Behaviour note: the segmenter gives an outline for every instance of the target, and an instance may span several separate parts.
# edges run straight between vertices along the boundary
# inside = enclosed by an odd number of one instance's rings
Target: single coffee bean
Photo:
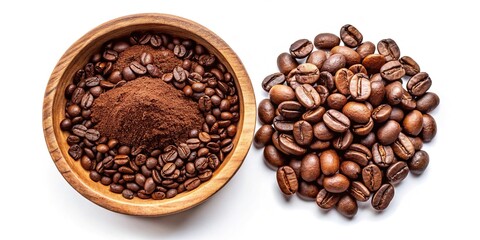
[[[346,46],[351,47],[353,48],[358,46],[362,43],[363,39],[363,35],[358,31],[358,29],[348,23],[341,28],[340,33],[341,40],[343,41]]]
[[[387,61],[398,60],[400,56],[400,50],[398,46],[394,40],[390,39],[383,39],[377,44],[377,48],[379,53],[384,56]]]
[[[390,81],[392,81],[400,79],[405,75],[405,70],[402,65],[399,61],[390,61],[383,65],[380,69],[381,76],[386,79]]]
[[[373,119],[371,118],[370,117],[367,123],[356,123],[352,125],[352,130],[355,135],[361,136],[365,136],[369,134],[373,129],[374,125]]]
[[[380,123],[384,122],[388,120],[390,116],[392,111],[392,107],[390,105],[386,104],[382,104],[377,107],[372,111],[371,116],[374,121],[378,123]]]
[[[321,69],[319,70],[324,71],[326,71],[332,73],[332,74],[337,72],[340,69],[345,67],[346,65],[346,61],[345,57],[341,54],[332,54],[331,56],[326,59]]]
[[[340,38],[334,34],[330,33],[319,33],[314,39],[314,44],[317,49],[330,49],[340,44]]]
[[[299,184],[299,187],[297,192],[299,197],[305,200],[310,201],[315,201],[318,194],[320,190],[317,184],[313,182],[311,183],[303,181],[302,180]]]
[[[271,125],[262,125],[256,133],[254,139],[255,144],[259,147],[263,147],[270,142],[272,136],[274,131],[275,131]],[[313,129],[311,135],[313,136]],[[295,130],[294,132],[294,137],[295,135]]]
[[[424,95],[417,99],[416,109],[422,112],[423,113],[428,113],[432,111],[439,105],[440,101],[438,95],[432,92],[428,92],[424,94]]]
[[[296,119],[300,118],[303,112],[304,111],[302,106],[299,102],[295,101],[284,101],[278,105],[278,109],[277,109],[281,116],[282,116],[287,119]]]
[[[400,161],[398,161],[398,162],[392,165],[387,169],[386,173],[386,177],[388,181],[392,184],[397,184],[407,177],[408,173],[409,173],[409,169],[406,162]]]
[[[382,81],[372,81],[373,77],[371,80],[371,92],[370,96],[368,100],[373,106],[379,106],[383,101],[385,97],[386,92],[384,84]]]
[[[290,47],[290,53],[293,57],[298,58],[303,58],[310,54],[312,52],[313,48],[313,44],[307,39],[302,39],[295,41]]]
[[[277,105],[283,102],[284,101],[291,101],[296,99],[295,93],[293,89],[291,87],[284,85],[275,85],[270,89],[269,93],[269,97],[272,102]]]
[[[421,150],[423,146],[423,142],[421,138],[417,136],[418,137],[413,137],[409,136],[408,138],[409,138],[416,151]]]
[[[314,65],[319,69],[321,69],[323,65],[323,64],[327,58],[325,51],[321,50],[316,50],[318,51],[313,51],[307,58],[306,63],[310,63]]]
[[[279,151],[272,145],[267,145],[264,149],[264,150],[263,154],[267,164],[274,169],[276,169],[280,167],[285,165],[287,163],[287,159],[285,155]]]
[[[327,87],[320,85],[318,85],[313,88],[316,90],[320,97],[320,104],[322,104],[326,102],[328,95],[329,97],[329,92],[327,88]]]
[[[432,116],[428,114],[424,114],[423,117],[423,125],[421,133],[422,140],[425,142],[430,142],[435,136],[437,132],[437,128],[435,120]]]
[[[399,122],[403,121],[404,115],[404,114],[403,110],[397,107],[392,107],[392,112],[390,116],[390,120],[393,120]]]
[[[386,62],[385,58],[383,55],[377,54],[371,54],[366,56],[365,56],[362,62],[362,65],[367,69],[368,73],[372,74],[379,73],[382,67]]]
[[[340,158],[335,150],[329,150],[325,151],[321,153],[319,158],[320,162],[320,165],[322,173],[327,176],[332,175],[338,171],[340,166]]]
[[[337,211],[347,218],[351,218],[356,215],[356,214],[358,210],[358,206],[356,201],[354,198],[347,194],[344,194],[339,200],[336,206]]]
[[[190,191],[198,187],[201,183],[200,179],[197,177],[193,178],[191,178],[186,180],[184,184],[184,185],[186,189],[186,190]]]
[[[88,129],[85,134],[85,138],[88,139],[88,140],[93,142],[97,141],[100,137],[100,135],[99,131],[98,131],[94,129]]]
[[[137,74],[140,75],[146,74],[147,70],[145,66],[144,66],[140,63],[136,61],[132,61],[129,66],[132,71]]]
[[[351,144],[352,144],[354,137],[351,131],[349,130],[347,130],[347,131],[339,135],[335,138],[334,138],[332,142],[332,146],[336,149],[340,150],[344,150],[348,149]]]
[[[406,74],[407,75],[412,76],[418,74],[420,71],[420,67],[417,63],[417,62],[412,59],[411,57],[407,56],[402,56],[399,61],[402,65],[405,70]]]
[[[403,122],[403,128],[404,132],[411,135],[416,136],[421,132],[423,125],[423,116],[421,112],[417,110],[413,110],[404,117]]]
[[[334,207],[337,203],[339,201],[341,194],[331,193],[324,189],[321,190],[320,190],[316,198],[316,202],[319,207],[323,209],[330,209]]]
[[[317,123],[321,121],[324,113],[326,112],[325,108],[320,106],[321,107],[316,108],[312,110],[309,110],[302,114],[302,119],[312,124],[313,124]]]
[[[297,144],[292,136],[287,134],[280,134],[278,139],[280,148],[285,152],[292,155],[299,156],[305,154],[306,150],[305,148],[301,147]]]
[[[350,182],[346,176],[342,174],[338,173],[335,174],[331,176],[325,176],[323,180],[323,187],[328,191],[332,193],[340,193],[345,192],[348,188],[350,184]]]
[[[370,192],[366,186],[361,182],[357,181],[353,181],[351,184],[349,190],[348,188],[348,193],[354,198],[358,201],[364,202],[368,200],[370,196]]]
[[[140,62],[143,66],[147,66],[149,64],[153,63],[153,56],[152,54],[147,52],[143,52],[140,57]]]
[[[320,72],[318,68],[314,64],[308,63],[302,63],[293,71],[288,74],[294,76],[296,81],[301,84],[314,84],[319,78]]]
[[[387,208],[394,196],[394,187],[390,184],[383,184],[374,195],[371,202],[374,209],[379,210],[383,210]]]
[[[320,95],[317,92],[311,85],[307,84],[303,84],[298,87],[295,90],[296,97],[299,103],[301,104],[308,110],[318,107],[321,103]]]
[[[331,108],[332,109],[338,110],[340,111],[344,107],[348,100],[346,96],[340,93],[331,93],[327,98],[327,106]]]
[[[382,171],[375,165],[371,164],[366,166],[362,169],[362,176],[363,182],[368,189],[372,192],[377,191],[380,187],[382,183]]]
[[[73,105],[68,106],[66,110],[66,111],[70,117],[71,118],[73,118],[81,115],[82,109],[79,105],[75,104],[71,104]],[[84,97],[86,95],[85,93]]]
[[[353,72],[346,68],[342,68],[337,71],[336,71],[334,79],[335,85],[337,89],[341,94],[345,95],[349,95],[350,93],[350,82],[353,76]]]
[[[277,182],[279,186],[281,191],[286,195],[291,195],[295,193],[298,189],[298,181],[294,171],[291,167],[287,166],[283,166],[278,169],[276,174],[277,178]]]
[[[81,147],[79,145],[75,144],[76,145],[72,145],[69,149],[68,152],[71,157],[75,160],[76,160],[80,159],[83,153],[83,151]]]
[[[321,71],[319,75],[319,80],[318,78],[317,84],[326,87],[329,91],[333,91],[335,88],[335,84],[333,75],[330,72],[326,71]],[[318,91],[320,95],[320,91],[316,90]]]
[[[428,90],[432,84],[432,81],[427,73],[423,72],[421,72],[411,77],[407,83],[407,89],[409,93],[415,96],[421,96],[428,91]]]
[[[366,56],[367,56],[374,53],[376,48],[375,49],[375,45],[372,42],[368,41],[366,41],[359,45],[356,50],[357,52],[363,60]]]
[[[350,126],[350,121],[347,116],[346,116],[342,113],[336,110],[333,109],[329,109],[323,116],[323,122],[324,120],[326,126],[333,131],[338,132],[343,132],[347,131]]]
[[[317,155],[310,153],[312,154],[308,154],[303,157],[301,166],[300,171],[300,175],[303,180],[308,182],[312,182],[316,180],[320,175],[321,174],[320,169],[320,161]]]
[[[124,80],[125,79],[127,81],[132,80],[136,78],[135,74],[132,69],[129,66],[125,67],[122,71],[122,75]]]
[[[271,74],[264,78],[264,79],[262,82],[262,87],[265,91],[269,92],[270,90],[273,86],[283,84],[285,81],[285,75],[279,72],[277,73],[275,73]]]
[[[346,65],[349,66],[360,63],[361,62],[361,58],[359,54],[353,49],[349,47],[343,46],[335,46],[335,47],[331,49],[330,53],[333,54],[341,54],[345,57],[346,61]]]
[[[169,189],[166,193],[166,197],[167,199],[175,197],[178,193],[176,189]]]
[[[313,128],[311,124],[306,121],[302,120],[295,122],[293,126],[293,135],[296,142],[300,145],[308,145],[312,142],[314,134],[313,133]],[[272,138],[270,134],[269,139]],[[273,128],[272,130],[272,135],[273,133]]]
[[[258,108],[258,115],[261,122],[265,124],[272,124],[275,116],[275,108],[271,101],[268,99],[264,99],[259,103]]]
[[[86,133],[88,129],[83,125],[79,124],[72,126],[72,133],[77,136],[82,138],[85,137]]]
[[[410,140],[406,135],[401,132],[400,132],[396,141],[392,144],[392,148],[396,156],[404,160],[407,160],[411,158],[415,152],[414,146],[413,145]]]
[[[121,185],[117,184],[111,184],[110,186],[110,190],[111,192],[121,194],[124,189],[125,188]]]
[[[282,74],[287,75],[287,74],[298,66],[298,63],[293,56],[288,53],[281,53],[277,58],[277,65],[279,70]]]
[[[392,149],[390,146],[386,146],[375,143],[372,148],[372,154],[374,163],[380,167],[384,168],[389,166],[393,163],[394,159],[394,154]]]
[[[361,73],[367,75],[368,75],[367,69],[361,64],[353,64],[355,65],[351,65],[348,69],[354,73],[354,74]]]
[[[93,76],[89,78],[85,79],[85,85],[88,87],[94,87],[99,85],[101,83],[99,82],[105,79],[100,75],[96,75],[94,76]]]
[[[358,123],[367,123],[369,120],[372,113],[371,111],[364,103],[356,102],[350,101],[352,102],[348,102],[343,108],[341,112],[351,120]]]
[[[356,179],[360,177],[362,169],[361,168],[358,164],[352,161],[346,160],[347,161],[342,161],[342,163],[340,165],[340,173],[344,174],[346,176],[351,179]]]
[[[408,163],[408,167],[411,172],[418,175],[423,173],[428,166],[429,162],[429,156],[427,152],[422,150],[420,150],[416,152],[412,158]]]
[[[360,139],[359,143],[367,147],[367,148],[371,148],[377,141],[375,133],[371,132],[365,136],[364,137]]]
[[[372,158],[372,154],[370,150],[366,147],[360,144],[355,143],[350,146],[348,150],[344,153],[344,158],[355,162],[362,166],[366,166],[368,163]]]
[[[292,120],[287,119],[280,115],[276,117],[275,116],[273,123],[274,126],[277,131],[284,132],[289,132],[293,131],[293,129],[294,121]]]
[[[401,131],[401,127],[399,123],[393,120],[389,120],[384,124],[377,130],[377,138],[379,142],[383,145],[389,145],[393,143],[398,137]]]

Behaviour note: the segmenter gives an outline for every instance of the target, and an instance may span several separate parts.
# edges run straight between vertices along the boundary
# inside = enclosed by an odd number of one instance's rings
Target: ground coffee
[[[203,117],[198,109],[198,104],[185,96],[182,91],[176,89],[170,84],[166,83],[158,78],[142,77],[127,83],[123,86],[107,92],[101,95],[95,100],[92,110],[92,121],[96,124],[95,128],[107,137],[116,139],[122,144],[129,144],[135,147],[144,145],[148,149],[163,148],[171,144],[179,144],[186,141],[188,137],[188,132],[192,129],[200,129],[204,121]]]

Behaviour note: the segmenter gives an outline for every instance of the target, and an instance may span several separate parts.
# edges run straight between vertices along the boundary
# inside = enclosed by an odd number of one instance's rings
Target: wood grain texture
[[[186,210],[203,202],[223,187],[232,177],[242,164],[251,145],[256,119],[255,97],[249,77],[241,61],[231,48],[219,37],[205,27],[186,19],[171,15],[152,13],[125,16],[105,23],[90,31],[72,45],[65,53],[58,62],[50,77],[45,93],[43,105],[43,127],[45,139],[52,159],[59,171],[72,187],[89,200],[103,207],[116,212],[133,215],[150,216],[158,216],[171,214]],[[64,89],[70,83],[75,72],[86,64],[93,53],[101,48],[102,44],[109,40],[128,35],[133,31],[147,31],[147,30],[167,33],[181,37],[189,38],[205,46],[210,52],[214,53],[234,76],[240,100],[240,118],[237,128],[237,134],[234,140],[235,147],[222,164],[215,172],[212,178],[193,191],[181,193],[172,199],[159,200],[144,200],[137,198],[130,200],[125,199],[119,194],[111,193],[108,187],[92,181],[84,169],[68,155],[68,145],[66,141],[67,134],[60,130],[59,124],[65,113],[65,104]]]

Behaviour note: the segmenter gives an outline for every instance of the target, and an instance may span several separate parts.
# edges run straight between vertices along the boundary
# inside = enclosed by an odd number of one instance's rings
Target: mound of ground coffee
[[[94,103],[92,110],[92,120],[96,125],[96,129],[102,133],[105,137],[117,139],[122,144],[130,144],[136,147],[144,145],[147,149],[162,148],[172,144],[179,144],[186,141],[188,137],[188,132],[192,129],[200,129],[204,120],[198,108],[198,104],[191,99],[186,97],[183,92],[158,78],[140,77],[134,81],[130,81],[120,88],[116,88],[106,92],[98,97]]]

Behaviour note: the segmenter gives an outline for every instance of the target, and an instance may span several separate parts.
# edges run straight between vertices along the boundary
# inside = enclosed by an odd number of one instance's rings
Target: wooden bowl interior
[[[155,216],[170,214],[188,209],[201,203],[220,189],[233,176],[240,166],[247,153],[251,143],[255,124],[255,102],[250,80],[239,59],[226,43],[207,29],[188,20],[169,15],[155,14],[142,14],[113,20],[102,25],[93,30],[77,41],[64,55],[53,72],[45,94],[44,111],[44,128],[47,144],[58,169],[69,183],[80,193],[98,205],[117,212],[135,215]],[[171,199],[159,200],[144,200],[137,198],[130,200],[125,199],[119,194],[115,194],[109,191],[109,187],[92,181],[89,177],[89,172],[83,169],[80,164],[72,159],[68,154],[67,133],[62,131],[59,126],[65,115],[65,103],[64,90],[72,81],[74,74],[88,62],[93,53],[98,52],[107,41],[127,36],[134,31],[149,31],[165,33],[184,38],[189,38],[204,46],[220,60],[234,77],[240,102],[240,119],[237,126],[237,133],[233,141],[235,146],[218,169],[214,173],[211,179],[194,190],[182,193]],[[52,101],[48,101],[48,95],[54,93]],[[54,140],[49,137],[53,128]],[[60,155],[55,148],[57,143]]]

